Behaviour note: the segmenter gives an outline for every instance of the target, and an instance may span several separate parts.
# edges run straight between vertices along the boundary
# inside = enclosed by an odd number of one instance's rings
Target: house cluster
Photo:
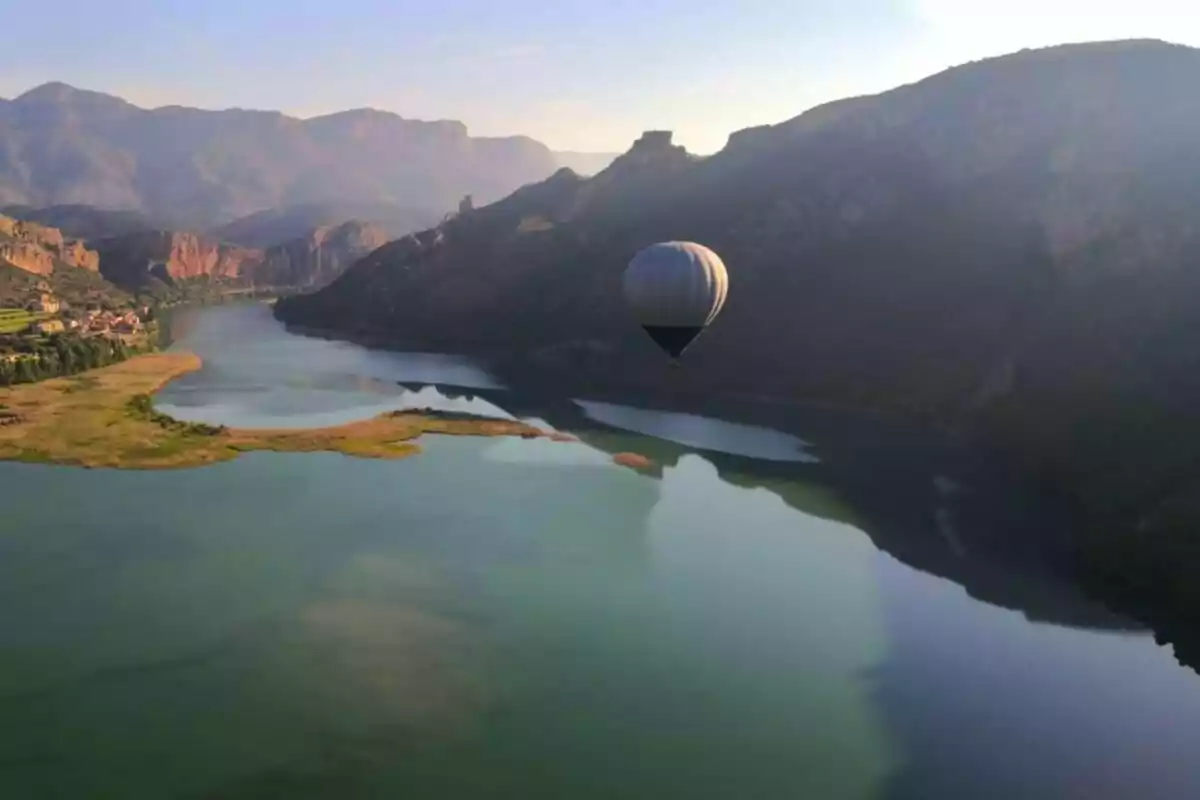
[[[142,320],[136,311],[128,311],[121,313],[116,313],[109,311],[90,310],[85,313],[80,320],[72,320],[69,324],[83,334],[100,335],[123,334],[133,334],[142,332],[144,328]]]
[[[150,312],[148,305],[136,310],[116,312],[98,309],[80,310],[68,310],[68,305],[55,296],[49,282],[41,281],[36,285],[34,298],[26,303],[25,308],[35,316],[29,327],[32,331],[45,335],[69,331],[85,336],[136,337],[145,331],[144,316]]]

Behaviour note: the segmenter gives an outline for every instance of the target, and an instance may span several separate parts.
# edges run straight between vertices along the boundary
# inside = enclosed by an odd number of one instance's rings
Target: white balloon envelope
[[[638,252],[627,267],[624,276],[624,291],[626,300],[636,319],[656,343],[673,358],[678,358],[687,347],[719,314],[725,302],[728,289],[728,276],[725,266],[719,256],[709,248],[693,242],[671,241],[651,245]]]

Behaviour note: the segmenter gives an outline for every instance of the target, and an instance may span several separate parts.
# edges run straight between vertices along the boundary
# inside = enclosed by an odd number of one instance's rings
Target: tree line
[[[0,385],[7,386],[38,381],[73,374],[123,361],[138,352],[137,348],[126,345],[123,341],[100,336],[86,338],[69,334],[54,334],[34,341],[23,340],[0,359]]]

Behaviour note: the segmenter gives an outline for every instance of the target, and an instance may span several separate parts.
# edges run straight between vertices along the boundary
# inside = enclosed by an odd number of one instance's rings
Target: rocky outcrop
[[[387,233],[373,226],[352,221],[334,226],[321,227],[283,244],[265,249],[243,247],[193,233],[170,231],[157,231],[107,238],[96,243],[103,275],[123,288],[135,289],[153,280],[173,282],[207,279],[224,283],[232,288],[295,289],[320,287],[334,279],[355,261],[388,241]]]
[[[656,130],[644,132],[640,138],[634,142],[630,150],[614,159],[612,163],[600,174],[609,173],[614,176],[631,173],[649,167],[655,169],[688,167],[698,158],[688,153],[685,147],[673,143],[673,132],[669,131]]]
[[[59,230],[31,222],[15,220],[5,216],[0,216],[0,260],[32,273],[43,275],[51,275],[57,263],[93,271],[98,269],[99,261],[97,252],[88,249],[79,241],[65,239]]]
[[[137,288],[153,278],[175,281],[205,277],[228,280],[239,279],[262,261],[263,252],[205,238],[196,234],[170,231],[152,231],[102,239],[95,243],[100,259],[100,270],[109,281],[126,288]]]
[[[382,229],[355,221],[335,226],[318,228],[307,235],[267,250],[260,261],[247,272],[248,281],[256,286],[275,288],[308,289],[324,286],[340,275],[354,262],[388,242],[389,235]]]
[[[99,257],[97,251],[87,249],[81,241],[73,241],[64,244],[60,250],[60,257],[66,264],[95,272],[99,270]]]
[[[0,242],[0,261],[6,262],[25,271],[41,275],[49,275],[53,270],[53,258],[49,252],[36,245],[25,242],[15,241],[11,242]]]

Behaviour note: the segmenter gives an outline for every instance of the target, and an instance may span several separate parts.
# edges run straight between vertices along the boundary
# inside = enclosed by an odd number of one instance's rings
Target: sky
[[[623,152],[644,129],[668,129],[694,153],[720,150],[732,130],[783,121],[827,100],[889,89],[966,61],[1049,44],[1124,38],[1159,38],[1200,47],[1200,12],[1182,0],[538,0],[87,0],[0,0],[3,29],[23,32],[0,41],[0,97],[11,98],[50,80],[120,96],[142,107],[175,105],[277,109],[303,118],[361,106],[388,110],[413,119],[461,119],[474,135],[528,134],[557,150]]]

